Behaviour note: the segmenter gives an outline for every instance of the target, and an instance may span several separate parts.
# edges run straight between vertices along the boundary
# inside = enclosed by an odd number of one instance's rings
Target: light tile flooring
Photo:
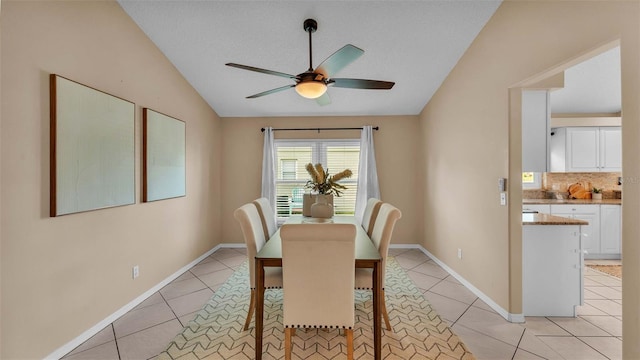
[[[436,310],[449,324],[479,360],[528,359],[621,359],[622,314],[621,309],[621,280],[586,267],[585,272],[585,305],[581,307],[577,318],[539,317],[528,317],[525,324],[514,324],[506,321],[434,262],[417,249],[391,249],[390,253],[407,272]],[[147,359],[155,357],[196,313],[219,287],[246,258],[244,249],[220,249],[74,350],[63,358],[68,359]]]

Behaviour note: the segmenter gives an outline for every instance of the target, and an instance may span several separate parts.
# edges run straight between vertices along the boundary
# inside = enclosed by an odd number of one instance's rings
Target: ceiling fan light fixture
[[[298,83],[295,87],[296,92],[301,96],[310,99],[315,99],[321,96],[326,92],[327,88],[326,84],[321,81],[304,81]]]

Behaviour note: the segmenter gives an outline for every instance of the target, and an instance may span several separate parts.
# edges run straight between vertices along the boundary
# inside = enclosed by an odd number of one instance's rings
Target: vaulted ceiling
[[[417,115],[425,106],[475,38],[500,5],[500,0],[325,1],[311,0],[272,0],[250,1],[214,0],[118,0],[120,5],[219,115],[223,117],[402,115]],[[293,88],[254,99],[245,99],[249,95],[295,83],[291,79],[228,67],[226,63],[232,62],[295,75],[306,71],[309,66],[308,34],[303,30],[303,21],[308,18],[316,19],[319,28],[313,35],[313,66],[317,67],[321,62],[346,44],[351,44],[364,50],[364,54],[337,74],[338,78],[354,78],[393,81],[396,85],[390,90],[369,90],[329,87],[330,104],[321,107],[316,101],[300,97]],[[620,78],[615,83],[616,63],[619,75],[619,49],[617,54],[608,54],[588,64],[566,71],[567,88],[552,93],[553,112],[612,112],[619,103]]]

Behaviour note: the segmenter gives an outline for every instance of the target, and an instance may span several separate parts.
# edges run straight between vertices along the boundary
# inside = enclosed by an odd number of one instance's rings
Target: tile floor
[[[391,249],[389,254],[394,256],[438,312],[449,324],[479,360],[528,359],[621,359],[622,314],[621,309],[621,280],[586,267],[585,272],[585,305],[581,307],[577,318],[539,317],[528,317],[525,324],[510,324],[420,251],[415,249]],[[217,289],[246,258],[244,249],[220,249],[68,354],[63,359],[147,359],[155,357],[196,313]]]

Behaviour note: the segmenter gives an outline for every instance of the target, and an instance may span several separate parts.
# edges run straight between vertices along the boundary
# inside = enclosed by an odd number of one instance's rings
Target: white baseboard
[[[518,323],[525,323],[525,318],[523,314],[516,314],[510,313],[473,285],[463,277],[420,245],[414,244],[391,244],[390,247],[393,248],[418,249],[430,258],[468,289],[483,301],[490,307],[509,322]]]
[[[45,357],[45,359],[59,359],[89,339],[110,324],[137,306],[152,295],[183,274],[195,265],[221,248],[242,248],[246,247],[244,243],[238,244],[220,244],[178,270],[162,281],[118,310],[89,329],[82,333],[82,334]]]

